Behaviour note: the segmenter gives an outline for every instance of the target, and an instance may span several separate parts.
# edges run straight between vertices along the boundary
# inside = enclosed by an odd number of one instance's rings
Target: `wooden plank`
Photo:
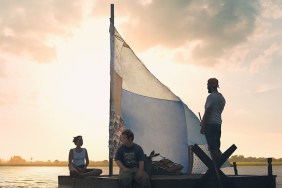
[[[200,159],[209,169],[213,168],[213,165],[211,160],[201,148],[196,144],[194,146],[193,144],[192,150]]]
[[[215,161],[210,159],[204,151],[196,144],[192,147],[192,150],[200,159],[208,168],[208,170],[201,179],[196,183],[194,187],[201,187],[209,181],[206,180],[211,179],[211,178],[214,173],[212,172],[215,172],[216,178],[218,183],[217,187],[222,188],[223,188],[223,183],[220,175],[218,166]]]
[[[192,150],[208,168],[208,170],[202,177],[195,185],[195,187],[201,187],[205,184],[206,184],[208,179],[211,179],[211,181],[214,174],[215,174],[218,181],[218,183],[217,187],[226,187],[228,184],[228,187],[236,187],[236,185],[234,185],[220,169],[220,168],[231,155],[237,148],[234,144],[230,147],[222,154],[219,162],[217,164],[214,160],[214,159],[211,160],[203,150],[196,144],[192,147]]]
[[[235,144],[234,144],[228,148],[221,156],[219,164],[218,164],[220,168],[225,162],[226,160],[227,162],[227,160],[234,152],[237,148]]]
[[[72,178],[68,176],[59,176],[58,178],[59,188],[64,188],[68,187],[77,188],[118,188],[118,176],[115,175],[110,177],[108,176],[88,178]],[[193,175],[171,176],[167,176],[161,175],[163,176],[152,176],[151,180],[152,188],[191,188],[198,182],[202,175]],[[276,176],[250,176],[244,175],[246,176],[239,175],[237,176],[233,175],[228,177],[236,187],[241,188],[276,188]],[[217,181],[209,181],[201,187],[204,188],[213,188],[213,187],[217,188]]]

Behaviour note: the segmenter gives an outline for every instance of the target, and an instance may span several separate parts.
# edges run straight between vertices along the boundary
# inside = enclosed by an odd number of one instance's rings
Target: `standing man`
[[[128,129],[125,129],[122,133],[120,138],[122,143],[122,144],[118,149],[115,155],[115,160],[120,169],[119,178],[120,187],[123,188],[131,188],[134,180],[137,184],[142,185],[139,187],[146,188],[151,188],[151,185],[150,180],[147,174],[144,170],[144,164],[145,156],[142,147],[137,144],[133,142],[134,138],[134,135],[132,131]]]
[[[219,161],[221,155],[220,148],[221,127],[222,121],[221,115],[223,111],[225,104],[225,100],[222,94],[218,92],[217,88],[219,87],[217,78],[210,78],[207,83],[207,87],[209,95],[207,98],[205,105],[205,112],[203,118],[201,122],[201,134],[205,134],[210,151],[211,154],[214,161],[217,162]]]

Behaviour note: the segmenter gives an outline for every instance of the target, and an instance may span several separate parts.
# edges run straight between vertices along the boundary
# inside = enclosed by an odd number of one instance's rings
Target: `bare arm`
[[[70,149],[69,154],[68,160],[69,164],[72,164],[73,158],[73,153],[72,149]]]
[[[207,121],[210,117],[212,111],[212,107],[209,107],[205,109],[205,112],[203,118],[201,122],[201,133],[204,134],[205,134],[205,130],[207,125]]]
[[[69,157],[68,162],[69,162],[68,166],[70,171],[75,171],[79,173],[79,171],[73,162],[73,151],[71,148],[69,152]]]
[[[124,166],[120,160],[116,160],[116,163],[120,169],[121,172],[127,172],[130,170]]]
[[[144,161],[139,161],[139,171],[143,171],[144,169]]]
[[[87,167],[89,164],[89,159],[87,150],[85,148],[85,158],[86,162],[85,166]]]
[[[143,178],[144,174],[144,161],[139,161],[139,166],[138,170],[136,174],[136,179],[139,181]]]

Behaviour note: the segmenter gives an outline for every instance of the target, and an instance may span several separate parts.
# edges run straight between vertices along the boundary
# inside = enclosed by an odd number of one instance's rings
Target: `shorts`
[[[210,150],[219,150],[220,148],[221,129],[221,124],[207,124],[206,127],[205,134],[208,145]]]

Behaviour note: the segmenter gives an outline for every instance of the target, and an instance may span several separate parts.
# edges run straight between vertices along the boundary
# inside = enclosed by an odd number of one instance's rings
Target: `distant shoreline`
[[[24,159],[20,156],[14,156],[9,160],[7,161],[0,159],[0,166],[43,166],[49,167],[47,166],[53,167],[51,166],[58,167],[67,167],[68,165],[68,161],[62,161],[56,160],[52,161],[48,160],[49,161],[44,161],[32,160],[28,161]],[[237,166],[268,166],[267,160],[268,162],[269,158],[261,158],[249,157],[245,157],[242,155],[235,155],[228,159],[228,161],[231,167],[235,161]],[[95,161],[90,160],[88,166],[91,167],[108,167],[109,165],[109,160]],[[282,166],[282,158],[278,159],[272,158],[272,165],[275,166]],[[117,166],[116,163],[113,163],[113,166]]]
[[[0,159],[0,166],[48,166],[63,167],[67,167],[68,165],[68,161],[61,161],[57,160],[51,161],[50,160],[46,161],[28,161],[24,159],[20,156],[13,156],[9,161],[5,161]],[[92,167],[105,167],[109,165],[109,164],[108,160],[98,161],[91,161],[90,159],[88,167],[89,166]]]

